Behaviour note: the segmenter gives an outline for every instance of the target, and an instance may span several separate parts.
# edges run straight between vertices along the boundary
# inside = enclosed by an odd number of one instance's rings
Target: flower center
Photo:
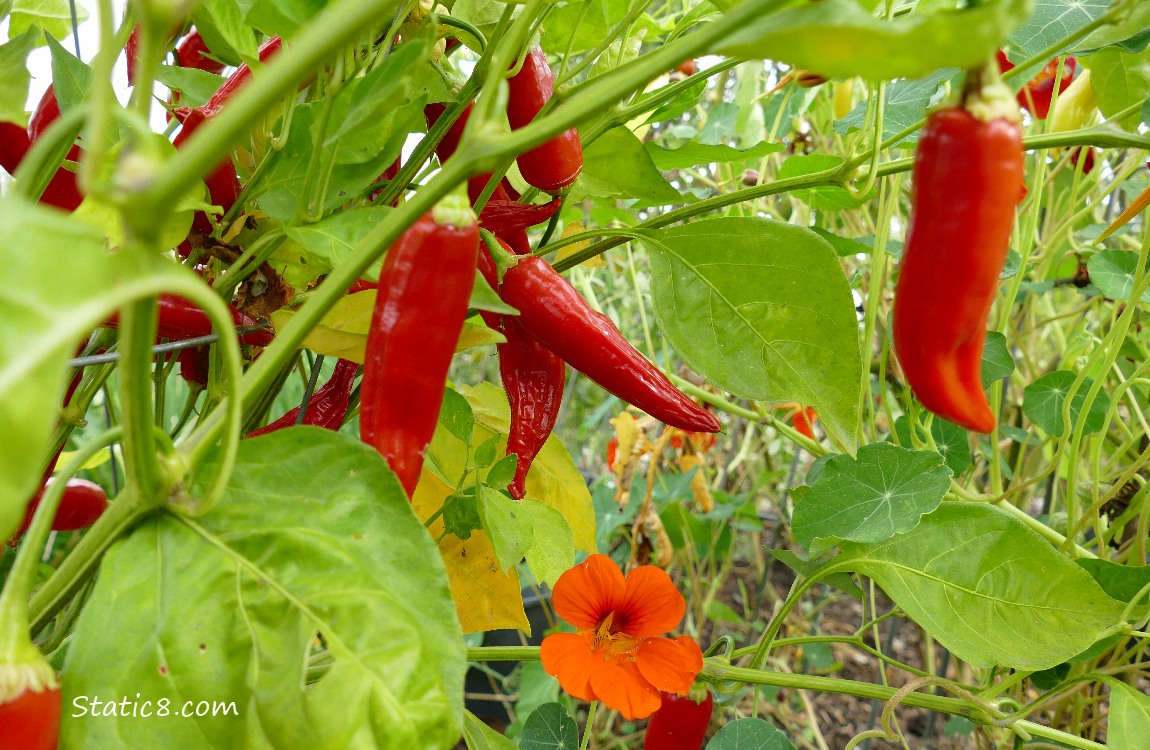
[[[592,633],[592,650],[607,660],[613,659],[631,652],[638,646],[638,640],[627,634],[614,629],[615,612],[611,611],[601,620]]]

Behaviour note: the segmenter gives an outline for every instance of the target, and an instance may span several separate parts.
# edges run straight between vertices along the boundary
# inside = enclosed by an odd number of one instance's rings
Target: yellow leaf
[[[584,240],[560,248],[557,253],[556,262],[561,261],[582,250],[589,246],[589,242]],[[575,221],[566,223],[561,238],[566,238],[584,232],[586,227],[580,222]],[[594,268],[606,266],[606,262],[600,255],[583,261],[581,265],[587,268]]]
[[[514,628],[530,633],[530,626],[523,608],[520,582],[514,566],[506,572],[500,570],[494,551],[486,534],[481,531],[473,531],[469,540],[462,540],[453,534],[443,535],[443,520],[438,518],[429,528],[432,537],[438,539],[438,547],[447,570],[449,585],[463,631],[469,633]],[[428,471],[423,471],[412,500],[413,508],[419,517],[424,520],[441,507],[453,490]]]
[[[93,454],[79,469],[86,470],[95,468],[107,462],[111,459],[110,448],[103,448]],[[57,460],[54,470],[67,465],[78,452],[62,452]]]
[[[367,290],[343,297],[333,306],[320,322],[304,339],[301,346],[321,354],[349,360],[362,364],[365,360],[366,343],[377,294],[376,290]],[[459,352],[480,345],[501,343],[506,340],[500,333],[480,324],[466,321],[455,351]],[[292,310],[282,309],[271,315],[275,329],[280,330],[288,324],[296,313]]]
[[[583,478],[560,440],[552,434],[532,464],[525,483],[527,497],[540,500],[559,511],[571,528],[576,549],[592,552],[597,552],[595,533],[595,517],[591,497]],[[510,412],[505,392],[490,383],[482,383],[476,386],[460,388],[460,392],[471,404],[477,424],[474,442],[478,444],[491,435],[498,433],[507,434],[510,422]],[[506,441],[500,441],[499,449],[502,455],[506,448]]]

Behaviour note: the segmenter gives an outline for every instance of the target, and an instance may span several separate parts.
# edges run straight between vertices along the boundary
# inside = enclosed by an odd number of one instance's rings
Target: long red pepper
[[[324,385],[313,393],[306,410],[302,422],[299,421],[300,406],[295,407],[278,419],[265,426],[247,433],[246,438],[256,437],[299,424],[311,425],[338,432],[347,414],[354,379],[358,369],[358,364],[352,361],[340,359],[337,363],[332,375]]]
[[[912,391],[929,411],[968,429],[988,434],[996,423],[981,384],[981,360],[988,318],[1008,252],[1015,210],[1023,188],[1024,157],[1017,108],[1010,92],[990,66],[968,72],[961,105],[932,112],[918,141],[913,171],[913,206],[893,304],[893,338],[896,354]]]
[[[1048,61],[1037,75],[1025,84],[1016,96],[1018,104],[1039,119],[1044,119],[1048,116],[1053,96],[1054,81],[1058,70],[1058,57]],[[1077,68],[1076,57],[1068,56],[1063,59],[1064,69],[1059,85],[1059,94],[1065,91],[1074,79]],[[996,54],[997,67],[1002,73],[1011,70],[1016,66],[1010,62],[1003,51],[999,50]]]
[[[253,76],[247,63],[241,65],[221,86],[206,104],[196,108],[178,108],[175,112],[183,127],[173,140],[175,147],[180,148],[202,123],[215,116],[223,107]],[[205,178],[212,204],[220,206],[225,214],[234,205],[241,188],[234,164],[230,157],[225,157]],[[280,37],[272,37],[259,48],[259,59],[264,62],[280,52],[282,45]],[[204,212],[197,212],[193,220],[193,227],[202,234],[210,234],[212,230],[211,222]]]
[[[225,68],[225,64],[206,56],[210,51],[199,31],[193,28],[177,45],[176,50],[177,59],[181,67],[194,68],[212,73],[219,73]]]
[[[209,335],[213,332],[212,323],[204,311],[186,299],[173,295],[165,294],[159,296],[157,312],[157,337],[175,341],[185,340]],[[274,338],[273,332],[266,330],[258,330],[239,335],[241,343],[257,346],[268,346]],[[259,323],[252,317],[233,307],[228,307],[236,327],[259,327]],[[118,313],[112,316],[106,324],[110,327],[118,327]]]
[[[0,166],[11,175],[15,173],[17,168],[30,147],[31,142],[26,129],[14,123],[8,122],[0,122]]]
[[[545,192],[558,193],[572,184],[581,172],[583,161],[580,138],[576,129],[571,128],[541,145],[518,156],[517,161],[521,174],[527,183]],[[554,89],[554,78],[543,50],[536,46],[528,53],[519,72],[508,79],[509,91],[507,114],[510,127],[514,130],[524,127],[532,121],[552,97]]]
[[[497,346],[501,379],[508,397],[510,409],[510,426],[506,454],[517,454],[517,469],[508,489],[513,498],[522,499],[525,495],[525,479],[532,463],[552,432],[557,420],[565,384],[566,368],[563,360],[537,341],[514,317],[485,312],[481,313],[488,326],[503,333],[507,341]],[[495,265],[489,253],[481,249],[479,253],[479,269],[492,288],[498,288]],[[512,252],[505,242],[504,250]]]
[[[423,456],[437,424],[450,362],[465,319],[474,282],[479,246],[478,226],[473,213],[460,196],[451,196],[409,228],[387,253],[379,279],[377,298],[367,342],[360,412],[361,438],[382,454],[410,498],[413,494],[422,468]]]
[[[108,507],[106,491],[99,485],[86,479],[73,478],[67,480],[65,489],[51,525],[53,531],[71,531],[85,529],[93,525]],[[34,514],[44,494],[56,479],[48,478],[26,511],[24,522],[14,538],[17,539],[25,533],[30,526]]]
[[[84,200],[77,185],[75,174],[62,166],[57,170],[38,201],[71,212]],[[29,121],[28,136],[30,142],[34,142],[40,138],[46,130],[60,115],[60,108],[54,92],[54,86],[50,84]],[[79,160],[81,152],[79,146],[73,145],[65,158],[74,162]]]
[[[499,293],[503,300],[520,311],[519,322],[541,344],[611,393],[669,425],[696,432],[718,432],[721,427],[718,420],[673,385],[670,380],[628,342],[609,318],[591,308],[573,286],[541,258],[534,256],[521,257],[504,274]],[[507,267],[512,259],[502,258],[496,264]]]

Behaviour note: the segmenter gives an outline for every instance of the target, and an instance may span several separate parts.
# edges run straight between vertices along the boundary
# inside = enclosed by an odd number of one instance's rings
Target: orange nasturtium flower
[[[678,626],[685,612],[685,601],[665,571],[652,565],[634,568],[626,578],[610,558],[597,553],[560,576],[553,589],[552,602],[557,614],[578,629],[578,633],[560,633],[547,636],[540,647],[543,669],[557,677],[565,692],[584,700],[598,700],[630,719],[645,718],[661,706],[660,690],[685,696],[703,665],[700,647],[686,635],[673,639],[659,636]]]

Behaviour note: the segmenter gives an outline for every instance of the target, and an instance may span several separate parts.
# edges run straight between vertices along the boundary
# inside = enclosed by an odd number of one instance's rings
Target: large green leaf
[[[969,441],[969,433],[961,427],[936,416],[931,420],[930,434],[939,452],[955,477],[960,475],[971,465],[972,459]],[[910,422],[905,414],[896,419],[894,430],[902,447],[911,447]]]
[[[1091,256],[1087,264],[1091,282],[1107,297],[1121,301],[1129,301],[1134,290],[1134,278],[1137,267],[1138,253],[1115,249],[1108,249]],[[1150,289],[1146,289],[1140,297],[1140,301],[1150,304]]]
[[[828,242],[804,227],[758,218],[720,218],[652,232],[643,244],[650,250],[652,273],[652,299],[661,332],[689,365],[719,387],[746,398],[775,401],[795,401],[815,407],[828,436],[846,452],[854,453],[859,410],[860,355],[854,301],[838,258]]]
[[[1110,709],[1108,715],[1108,747],[1112,750],[1138,750],[1145,747],[1147,737],[1150,733],[1150,697],[1135,688],[1116,679],[1107,680],[1111,690]]]
[[[885,138],[904,131],[925,117],[927,108],[935,98],[942,83],[956,75],[956,71],[950,67],[918,79],[896,81],[886,87],[883,125]],[[863,99],[849,113],[833,124],[835,132],[844,135],[862,128],[865,124],[869,99]],[[898,145],[906,147],[917,141],[918,130],[907,135]]]
[[[575,750],[579,742],[578,727],[565,708],[559,703],[552,702],[539,706],[526,720],[520,740],[520,750]],[[517,703],[517,713],[519,708]]]
[[[737,720],[724,725],[706,745],[707,750],[793,750],[793,745],[787,736],[768,722],[762,719],[751,717]]]
[[[190,279],[190,272],[162,258],[133,252],[107,252],[102,234],[57,211],[29,204],[15,197],[0,198],[0,265],[11,282],[0,285],[0,394],[0,421],[7,437],[0,455],[0,538],[7,539],[17,527],[44,466],[64,387],[66,363],[80,342],[112,312],[127,301],[164,289],[169,279]]]
[[[95,589],[80,618],[63,673],[68,705],[78,696],[141,696],[134,700],[170,700],[174,709],[199,700],[234,702],[239,714],[161,721],[131,715],[64,719],[63,748],[119,747],[127,736],[136,747],[226,748],[450,748],[461,734],[464,645],[439,554],[396,480],[377,453],[351,436],[302,426],[243,442],[225,497],[209,514],[195,521],[160,513],[144,522],[106,555]],[[328,671],[308,686],[308,660],[321,638],[333,660]]]
[[[1027,56],[1036,54],[1067,38],[1087,24],[1101,16],[1111,4],[1109,0],[1035,0],[1033,12],[1028,19],[1011,34],[1009,41]]]
[[[1150,47],[1136,54],[1131,54],[1120,48],[1113,47],[1104,49],[1081,60],[1091,73],[1090,84],[1101,113],[1110,118],[1133,105],[1145,102],[1150,91]],[[1129,131],[1136,131],[1141,121],[1139,114],[1135,113],[1117,123]]]
[[[1045,375],[1026,386],[1023,392],[1023,413],[1035,424],[1051,436],[1061,436],[1066,428],[1063,417],[1063,407],[1065,398],[1076,378],[1073,372],[1057,370]],[[1109,406],[1109,398],[1105,391],[1100,391],[1091,404],[1085,419],[1084,434],[1091,434],[1102,429]],[[1087,395],[1094,382],[1092,378],[1084,378],[1072,399],[1069,412],[1072,424],[1077,422]]]
[[[12,122],[22,126],[28,126],[28,115],[25,109],[31,77],[26,64],[27,58],[34,46],[38,35],[36,29],[29,29],[24,35],[11,35],[9,41],[0,46],[0,70],[6,71],[0,79],[0,122]]]
[[[844,555],[832,566],[868,575],[921,626],[960,659],[978,667],[1002,666],[1028,670],[1048,669],[1077,655],[1119,622],[1124,605],[1108,596],[1085,572],[1011,514],[987,504],[947,502],[925,517],[913,530],[876,545],[841,542]]]
[[[243,13],[237,0],[200,0],[195,6],[192,16],[193,23],[213,55],[233,66],[245,61],[254,61],[258,55],[255,37],[248,24],[244,24]]]
[[[34,26],[39,26],[46,33],[57,39],[67,39],[72,33],[72,11],[69,0],[15,0],[11,8],[9,26],[9,38],[14,38]],[[81,24],[87,20],[89,15],[83,4],[77,2],[75,6],[77,23]],[[36,43],[41,46],[46,42],[43,34],[36,34]]]
[[[879,542],[915,527],[923,515],[937,509],[949,485],[951,472],[944,463],[943,456],[933,451],[913,451],[887,443],[875,443],[860,447],[856,461],[845,455],[831,456],[818,478],[795,508],[792,520],[792,531],[795,539],[815,557],[822,555],[838,541],[847,540],[863,543]]]
[[[769,59],[816,72],[828,78],[859,76],[873,80],[923,77],[943,67],[970,68],[991,57],[1004,38],[1030,14],[1031,0],[997,0],[958,10],[947,9],[929,13],[916,13],[888,22],[867,11],[855,0],[823,0],[817,3],[806,3],[764,16],[717,44],[713,52],[752,59]]]

